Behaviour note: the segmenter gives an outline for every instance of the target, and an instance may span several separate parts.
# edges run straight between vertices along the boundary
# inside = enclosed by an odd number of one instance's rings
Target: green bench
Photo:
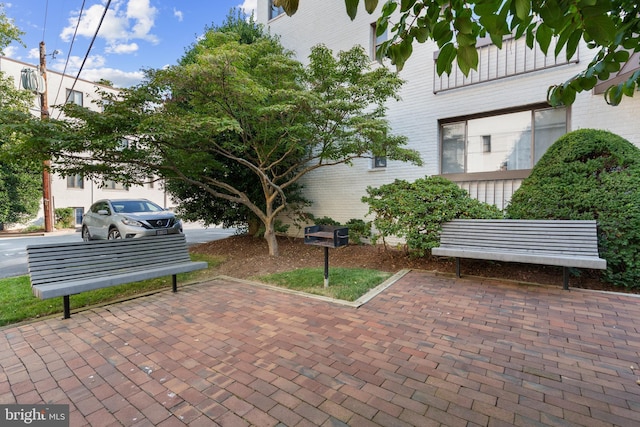
[[[173,280],[173,292],[177,292],[177,274],[207,268],[207,262],[191,262],[184,234],[129,239],[58,244],[27,245],[28,265],[33,294],[42,299],[48,299],[62,296],[64,305],[64,319],[70,318],[70,307],[69,296],[87,291],[171,275]]]
[[[569,267],[596,269],[606,269],[606,260],[599,257],[598,248],[596,221],[560,220],[481,220],[477,219],[465,220],[459,219],[443,224],[440,239],[440,246],[432,249],[432,255],[456,257],[456,276],[460,278],[460,258],[464,258],[563,266],[563,289],[569,289]]]

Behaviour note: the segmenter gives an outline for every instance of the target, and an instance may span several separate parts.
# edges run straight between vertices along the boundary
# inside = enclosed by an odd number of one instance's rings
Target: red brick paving
[[[640,300],[637,296],[514,284],[493,281],[461,280],[413,271],[360,308],[294,295],[224,279],[182,288],[176,295],[168,292],[74,314],[70,320],[50,319],[2,329],[0,340],[0,404],[70,404],[72,426],[88,425],[165,426],[504,426],[640,426],[640,387],[631,366],[640,364]]]

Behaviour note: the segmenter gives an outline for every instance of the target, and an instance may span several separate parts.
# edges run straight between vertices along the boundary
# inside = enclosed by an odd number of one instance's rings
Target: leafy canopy
[[[392,36],[379,48],[400,70],[412,54],[414,41],[422,43],[432,39],[440,50],[436,65],[438,74],[450,73],[455,59],[462,72],[466,75],[478,66],[477,39],[488,36],[499,49],[505,36],[525,37],[530,48],[537,44],[545,54],[559,55],[564,49],[568,58],[574,57],[581,39],[597,51],[595,56],[582,72],[563,83],[550,88],[548,94],[551,105],[571,105],[577,93],[593,89],[598,80],[607,80],[612,73],[618,72],[634,53],[640,52],[640,3],[630,0],[579,0],[575,1],[553,0],[389,0],[383,5],[376,29],[379,36],[389,29]],[[626,80],[609,88],[605,94],[608,104],[618,105],[624,96],[633,96],[640,81],[640,69],[629,75]],[[274,4],[282,6],[289,15],[297,12],[299,0],[274,0]],[[356,16],[359,0],[345,0],[346,11],[352,20]],[[378,0],[364,0],[365,8],[370,14],[378,7]],[[549,52],[552,38],[557,40],[555,52]]]
[[[416,151],[403,148],[407,138],[392,135],[385,117],[385,102],[396,97],[402,82],[396,74],[384,68],[371,69],[368,57],[360,46],[334,56],[325,46],[313,47],[308,67],[303,66],[273,38],[259,38],[249,44],[241,42],[237,33],[213,32],[207,35],[206,46],[179,65],[160,70],[148,70],[146,81],[115,96],[105,95],[101,113],[70,104],[64,106],[67,119],[64,131],[41,146],[49,146],[57,167],[64,174],[82,173],[86,176],[132,183],[146,182],[148,176],[157,175],[169,181],[179,181],[226,203],[244,207],[262,222],[271,255],[277,255],[275,232],[276,217],[290,206],[289,191],[297,186],[301,177],[318,168],[350,163],[357,158],[386,155],[388,159],[421,163]]]
[[[25,125],[33,121],[32,117],[29,113],[29,108],[32,104],[34,94],[17,89],[13,78],[5,76],[0,70],[0,224],[9,224],[22,222],[32,218],[37,214],[41,193],[41,167],[37,161],[29,157],[14,156],[11,151],[29,135],[25,131]],[[13,41],[20,41],[19,37],[23,34],[4,13],[0,3],[0,52]]]

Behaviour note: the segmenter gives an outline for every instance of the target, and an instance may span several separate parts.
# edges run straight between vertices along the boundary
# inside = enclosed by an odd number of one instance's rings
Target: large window
[[[121,190],[128,191],[129,187],[121,183],[112,180],[108,180],[106,181],[105,181],[103,186],[102,188],[106,189],[117,190]]]
[[[74,90],[67,89],[66,91],[66,95],[67,103],[72,103],[81,106],[83,106],[83,92]]]
[[[270,20],[284,13],[284,9],[282,7],[274,5],[273,0],[269,0],[269,18]]]
[[[440,124],[441,144],[441,174],[449,174],[487,172],[531,169],[553,142],[567,132],[567,110],[563,108],[540,108],[474,118],[457,120]]]
[[[73,175],[67,176],[67,188],[75,188],[80,189],[84,188],[84,182],[83,175],[81,174],[77,174]]]

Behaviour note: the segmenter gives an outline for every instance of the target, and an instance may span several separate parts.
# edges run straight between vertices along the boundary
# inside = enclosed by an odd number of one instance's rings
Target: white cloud
[[[180,23],[181,22],[182,22],[184,18],[183,16],[183,12],[178,10],[174,8],[173,11],[174,17],[176,17]]]
[[[39,48],[33,48],[28,51],[27,58],[32,59],[38,59],[38,61],[40,56],[39,52]]]
[[[107,44],[107,50],[112,53],[131,53],[138,49],[132,49],[135,44],[131,40],[143,40],[154,44],[158,43],[158,39],[151,31],[154,25],[158,10],[150,5],[149,0],[117,0],[112,2],[98,33],[98,37],[104,39]],[[104,12],[104,5],[94,4],[83,13],[78,26],[79,11],[72,12],[68,20],[68,26],[63,29],[60,35],[61,39],[66,42],[70,41],[77,29],[77,35],[91,39],[94,35]]]
[[[257,0],[244,0],[244,2],[239,6],[243,11],[249,15],[255,11],[257,7]]]
[[[9,47],[5,47],[3,51],[4,56],[11,58],[15,57],[19,49],[15,46],[7,46]]]
[[[88,57],[80,74],[80,78],[90,81],[97,81],[101,79],[105,79],[113,82],[115,87],[128,87],[140,83],[144,77],[144,73],[141,71],[129,72],[113,68],[105,67],[106,59],[100,55],[93,55]],[[78,56],[70,56],[65,74],[75,76],[82,65],[82,58]],[[50,69],[60,72],[63,72],[66,59],[56,58],[49,66]]]
[[[106,53],[123,54],[128,54],[136,52],[140,49],[137,43],[131,43],[129,44],[123,44],[111,45],[106,48]]]

